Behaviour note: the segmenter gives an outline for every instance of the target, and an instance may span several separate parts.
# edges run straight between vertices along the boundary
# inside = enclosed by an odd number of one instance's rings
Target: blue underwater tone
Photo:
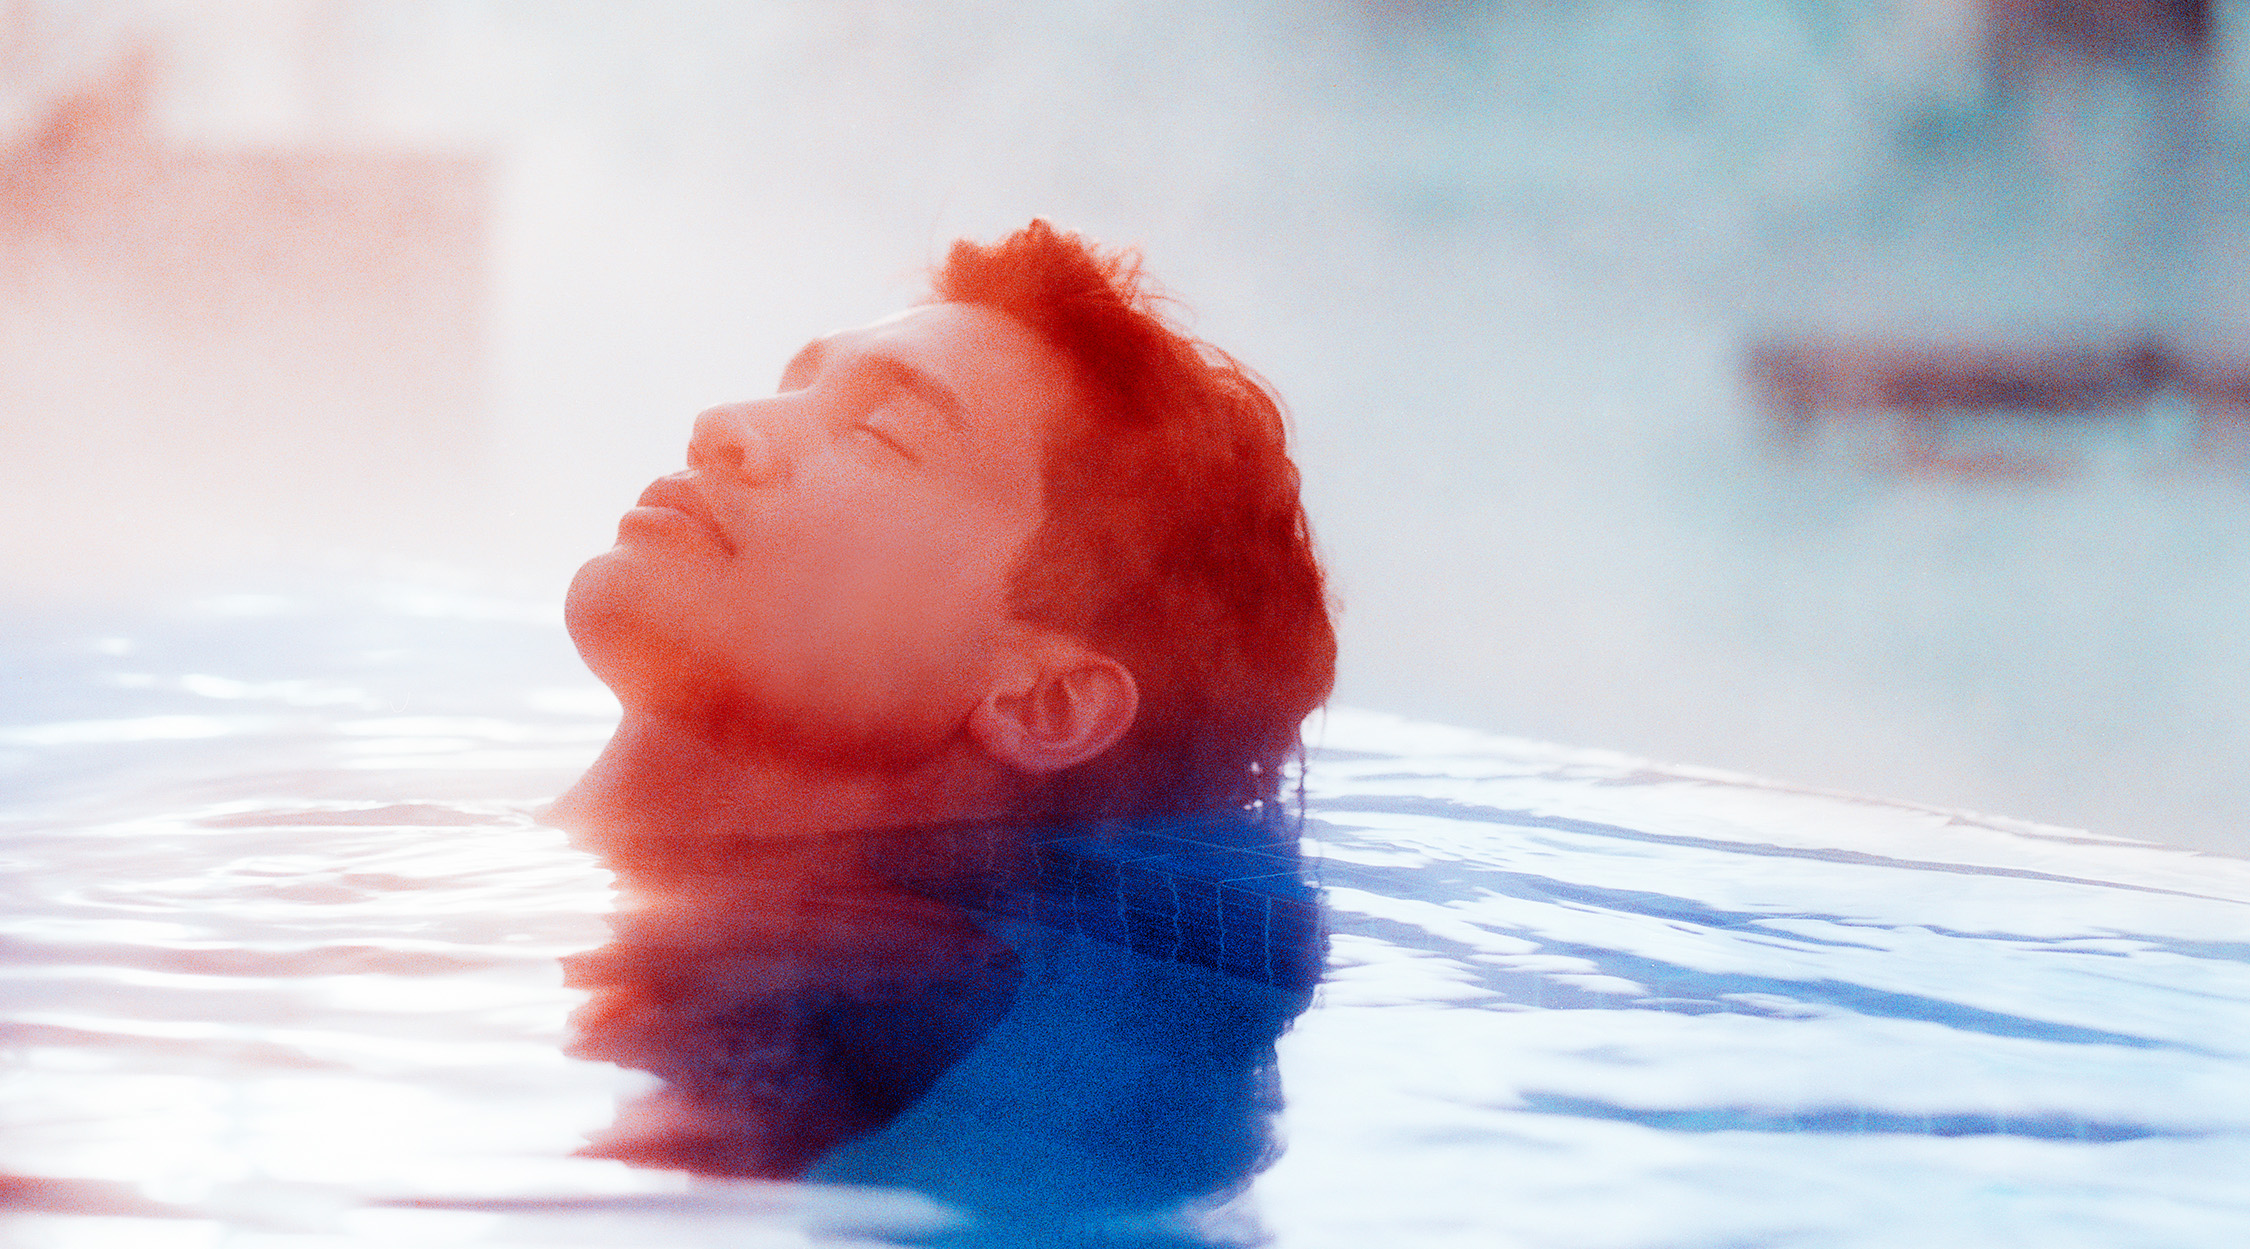
[[[550,610],[451,592],[365,587],[236,597],[85,621],[18,613],[1,644],[0,849],[11,865],[0,923],[0,1020],[12,1059],[0,1081],[0,1233],[10,1245],[933,1244],[1671,1246],[2233,1245],[2250,1210],[2250,862],[1342,711],[1312,722],[1303,865],[1176,828],[1052,846],[1029,894],[960,902],[994,976],[982,996],[973,970],[897,992],[895,1016],[955,1003],[969,1024],[915,1042],[943,1059],[898,1077],[911,1092],[791,1180],[694,1176],[578,1153],[661,1088],[648,1073],[567,1054],[564,963],[610,941],[608,873],[531,816],[600,746],[615,708],[575,665]],[[920,1035],[913,1020],[822,1008],[829,1060]],[[1325,923],[1326,972],[1308,994],[1287,961],[1319,947]],[[726,988],[730,1010],[772,986],[770,960]]]

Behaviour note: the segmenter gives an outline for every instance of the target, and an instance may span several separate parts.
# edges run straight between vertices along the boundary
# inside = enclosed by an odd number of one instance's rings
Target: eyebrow
[[[928,373],[899,358],[879,352],[871,352],[865,358],[869,364],[879,370],[890,379],[934,407],[957,433],[966,433],[966,418],[962,400],[953,390]]]
[[[862,357],[863,361],[879,371],[886,379],[908,390],[935,408],[956,432],[967,433],[965,405],[957,393],[932,375],[900,358],[878,350],[871,350]],[[798,351],[785,366],[784,377],[800,369],[817,366],[828,354],[828,339],[813,339]]]

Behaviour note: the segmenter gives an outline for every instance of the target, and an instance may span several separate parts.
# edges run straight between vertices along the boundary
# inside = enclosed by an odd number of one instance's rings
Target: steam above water
[[[2060,437],[2088,471],[2058,486],[1903,479],[1864,468],[1848,443],[1799,466],[1766,457],[1735,372],[1747,336],[1810,324],[2037,329],[2131,318],[2128,163],[2150,105],[2131,83],[2092,82],[2063,112],[2067,151],[2030,173],[1916,140],[1975,112],[1973,32],[1921,9],[1763,12],[1735,5],[1389,6],[1273,0],[1250,4],[278,4],[259,6],[30,3],[50,79],[93,66],[131,28],[160,34],[159,122],[174,139],[219,147],[329,145],[488,158],[491,193],[473,486],[324,467],[318,496],[356,518],[334,542],[379,554],[487,568],[550,598],[645,481],[676,466],[695,411],[766,388],[803,339],[919,297],[918,272],[956,235],[993,235],[1036,214],[1144,249],[1205,335],[1269,375],[1295,411],[1309,502],[1344,605],[1341,701],[1430,718],[2241,852],[2250,802],[2250,562],[2246,471],[2179,466],[2179,432],[2162,411]],[[193,491],[118,490],[110,455],[54,429],[103,427],[145,449],[196,444],[161,404],[132,419],[62,403],[39,411],[45,497],[96,500],[126,538],[98,536],[67,507],[15,522],[42,559],[9,561],[33,590],[90,564],[151,576],[130,535],[196,533],[193,552],[289,545]],[[2207,340],[2234,334],[2239,75],[2223,40],[2190,320]],[[228,585],[257,575],[202,555],[156,562]],[[307,396],[307,425],[337,418]]]

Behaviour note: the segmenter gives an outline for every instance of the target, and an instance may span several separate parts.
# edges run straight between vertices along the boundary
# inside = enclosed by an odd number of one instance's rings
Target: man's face
[[[570,630],[584,658],[631,710],[696,720],[714,731],[817,752],[874,752],[901,759],[944,745],[981,697],[1007,626],[1010,572],[1045,516],[1041,485],[1045,431],[1070,400],[1068,361],[1011,318],[983,307],[942,302],[813,341],[787,367],[776,395],[711,408],[696,419],[686,471],[657,480],[620,522],[617,546],[583,566],[567,598]]]

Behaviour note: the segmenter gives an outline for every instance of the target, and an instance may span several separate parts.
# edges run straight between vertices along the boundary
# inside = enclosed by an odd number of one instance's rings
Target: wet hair
[[[1047,433],[1044,474],[1047,517],[1015,572],[1012,606],[1020,618],[1074,634],[1126,665],[1140,689],[1140,711],[1124,739],[1105,755],[1059,774],[1034,798],[1030,814],[1046,823],[1240,808],[1275,813],[1282,768],[1301,753],[1300,722],[1326,699],[1333,685],[1335,642],[1323,574],[1314,552],[1280,404],[1268,385],[1228,354],[1191,336],[1169,317],[1131,250],[1110,250],[1036,220],[995,243],[956,242],[932,279],[935,299],[992,308],[1030,329],[1072,362],[1077,400]]]

